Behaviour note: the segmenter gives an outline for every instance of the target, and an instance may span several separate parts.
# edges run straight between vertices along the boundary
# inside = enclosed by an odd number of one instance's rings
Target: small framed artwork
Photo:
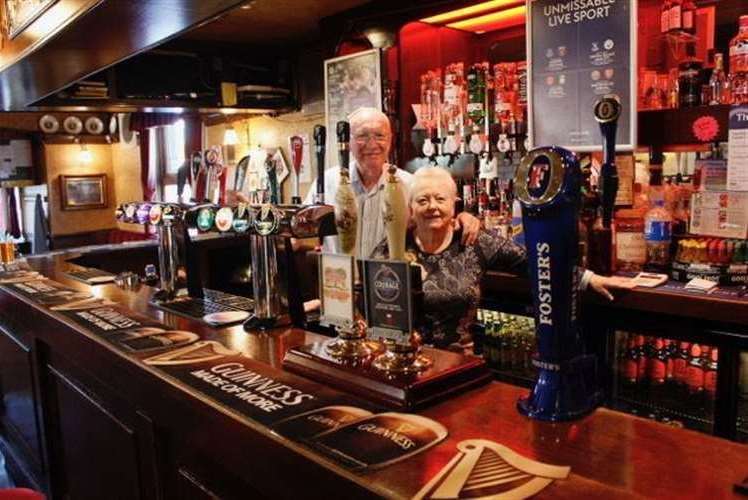
[[[9,38],[13,39],[25,29],[55,3],[58,0],[3,0],[4,19],[5,29]]]
[[[381,53],[379,49],[373,49],[349,55],[330,59],[324,61],[325,72],[324,76],[325,92],[326,119],[328,130],[328,138],[335,137],[335,128],[338,121],[347,120],[350,114],[361,107],[371,107],[381,110],[382,104],[382,86]]]
[[[103,208],[107,208],[107,183],[105,174],[98,174],[94,175],[60,176],[61,192],[61,201],[63,210],[81,210]]]

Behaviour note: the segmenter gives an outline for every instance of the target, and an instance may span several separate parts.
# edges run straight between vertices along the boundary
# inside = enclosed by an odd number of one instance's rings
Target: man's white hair
[[[419,169],[415,172],[409,191],[409,202],[412,202],[414,196],[425,182],[432,181],[436,181],[445,186],[448,190],[448,194],[454,198],[457,198],[457,186],[449,171],[441,167],[431,166],[427,166]]]
[[[372,107],[361,107],[349,114],[348,119],[352,132],[367,122],[374,121],[378,121],[386,124],[387,129],[391,134],[391,128],[389,118],[381,111]]]

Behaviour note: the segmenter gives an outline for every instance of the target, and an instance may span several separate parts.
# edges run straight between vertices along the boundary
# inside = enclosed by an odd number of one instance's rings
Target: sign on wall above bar
[[[633,150],[636,139],[636,88],[636,2],[632,0],[531,0],[528,18],[527,43],[529,85],[529,139],[531,147],[557,145],[579,152],[601,149],[600,131],[593,115],[593,104],[602,96],[613,94],[619,97],[623,107],[619,122],[616,141],[618,150]]]

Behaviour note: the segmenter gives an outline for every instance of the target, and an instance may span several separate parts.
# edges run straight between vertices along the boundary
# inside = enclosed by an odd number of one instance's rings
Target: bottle
[[[465,203],[463,197],[464,182],[461,178],[456,181],[457,189],[457,196],[455,202],[455,214],[459,214],[465,210]]]
[[[649,357],[649,347],[648,338],[643,335],[637,335],[636,340],[636,344],[638,352],[637,361],[637,379],[640,384],[647,380]]]
[[[673,359],[673,378],[676,383],[683,386],[687,385],[687,371],[690,349],[690,343],[681,341],[678,348],[677,354]]]
[[[665,207],[665,202],[662,191],[656,190],[651,190],[650,197],[652,207],[646,214],[644,220],[644,236],[646,244],[647,261],[646,268],[660,272],[666,271],[670,260],[670,251],[672,216]]]
[[[682,28],[682,0],[672,0],[670,5],[669,18],[669,31],[671,32],[680,31]]]
[[[748,103],[748,15],[742,15],[739,19],[739,30],[736,36],[730,41],[729,48],[729,61],[731,94],[731,104],[743,104]]]
[[[682,30],[690,34],[695,34],[696,30],[695,23],[696,19],[696,6],[693,0],[685,0],[682,7]]]
[[[488,208],[489,196],[486,191],[486,189],[482,183],[479,185],[478,206],[478,213],[480,218],[484,218],[487,214]]]
[[[678,66],[679,73],[678,80],[679,107],[693,107],[700,105],[701,91],[701,81],[700,77],[702,69],[702,62],[695,57],[695,45],[689,42],[686,46],[686,58]]]
[[[703,392],[704,388],[704,380],[705,368],[703,364],[702,355],[703,351],[702,347],[708,347],[693,343],[690,349],[690,359],[687,368],[687,386],[690,394],[698,394]]]
[[[637,343],[638,338],[631,334],[629,334],[626,345],[626,349],[624,358],[623,373],[623,380],[629,384],[635,384],[639,381],[638,373],[638,369],[640,354],[639,347]]]
[[[470,67],[467,76],[468,97],[467,108],[467,114],[479,131],[481,126],[483,126],[486,113],[485,106],[486,82],[486,71],[483,64],[475,64]]]
[[[620,216],[616,213],[615,224],[615,250],[616,270],[623,271],[641,271],[646,263],[646,242],[644,236],[644,222],[643,218],[639,217],[631,210],[626,210],[627,217]]]
[[[709,355],[709,359],[706,363],[705,367],[704,382],[704,389],[708,398],[713,400],[716,396],[717,382],[718,358],[719,356],[717,347],[713,347]]]
[[[668,354],[665,343],[663,338],[656,338],[653,343],[650,355],[650,359],[648,365],[648,377],[653,385],[661,385],[665,383],[667,372],[667,366]]]
[[[724,72],[723,65],[723,54],[715,52],[714,57],[715,64],[714,69],[709,80],[710,97],[709,102],[703,104],[715,105],[727,103],[727,99],[725,98],[727,77]]]
[[[669,18],[670,12],[670,0],[664,0],[661,7],[660,18],[660,30],[661,34],[665,34],[669,31],[670,27],[670,22]]]

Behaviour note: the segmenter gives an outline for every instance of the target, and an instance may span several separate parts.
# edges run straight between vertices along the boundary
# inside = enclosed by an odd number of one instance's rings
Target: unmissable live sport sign
[[[601,149],[602,142],[598,124],[593,115],[594,104],[601,97],[612,94],[618,96],[623,108],[618,122],[616,150],[633,150],[636,139],[636,0],[531,0],[529,4],[527,42],[529,89],[529,140],[532,147],[555,145],[582,152]]]

